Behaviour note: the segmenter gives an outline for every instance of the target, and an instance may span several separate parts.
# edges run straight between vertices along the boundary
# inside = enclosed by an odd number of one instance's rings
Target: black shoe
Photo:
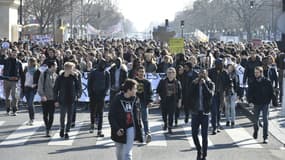
[[[15,112],[14,111],[13,113],[9,115],[13,116],[17,116],[17,113]]]
[[[65,133],[64,137],[66,138],[64,139],[69,139],[69,137],[68,133]]]
[[[213,130],[212,133],[212,135],[216,135],[216,130]]]
[[[185,124],[188,124],[189,121],[188,118],[184,120]]]
[[[198,151],[196,160],[201,160],[201,153],[199,152]]]
[[[102,134],[102,131],[98,131],[97,136],[98,137],[104,137],[104,134]]]
[[[253,136],[254,139],[257,139],[258,135],[257,136],[257,131],[254,131]]]
[[[167,125],[164,125],[163,130],[166,131],[167,129]]]
[[[230,122],[228,120],[226,123],[226,126],[230,126]]]
[[[64,136],[64,130],[60,130],[60,137],[63,138]]]
[[[71,128],[74,128],[75,127],[75,123],[73,122],[72,121]]]
[[[52,137],[50,135],[50,131],[48,130],[46,130],[46,137]]]
[[[168,133],[172,135],[173,133],[171,128],[168,128]]]
[[[264,144],[268,144],[268,139],[266,137],[263,142]]]
[[[231,122],[231,127],[234,128],[235,124],[235,122]]]

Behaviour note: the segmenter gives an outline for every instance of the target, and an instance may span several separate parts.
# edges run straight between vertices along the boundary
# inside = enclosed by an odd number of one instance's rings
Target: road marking
[[[33,125],[34,126],[30,126],[26,125],[27,122],[24,123],[11,134],[3,141],[0,144],[1,145],[22,145],[38,130],[43,124],[42,122],[36,121],[35,121]]]
[[[157,122],[159,121],[153,122],[155,121],[149,121],[149,125],[151,133],[152,139],[152,141],[146,145],[149,146],[167,146],[167,144],[163,129],[162,128],[162,122]]]
[[[184,125],[183,129],[189,143],[192,148],[195,148],[195,146],[192,135],[191,127],[189,126],[185,127]],[[208,147],[214,147],[214,145],[212,141],[210,139],[208,135]],[[200,143],[201,145],[202,143],[202,137],[200,133],[198,136]]]
[[[5,122],[6,121],[0,121],[0,126],[2,126]]]
[[[49,143],[48,144],[48,145],[61,146],[71,146],[73,143],[76,137],[80,131],[80,129],[83,124],[84,123],[77,123],[75,127],[70,130],[69,134],[69,138],[70,139],[66,140],[65,139],[60,137],[59,134],[60,130],[57,131],[51,139]]]
[[[226,129],[225,131],[231,138],[235,144],[241,148],[263,148],[261,144],[254,139],[253,138],[244,128],[236,127],[238,128]]]
[[[102,132],[104,135],[104,137],[97,137],[96,144],[96,146],[98,146],[111,147],[115,145],[113,141],[111,139],[111,128],[109,124],[109,122],[107,119],[104,124],[103,122]],[[95,133],[97,135],[96,131]],[[93,130],[95,131],[97,130]]]

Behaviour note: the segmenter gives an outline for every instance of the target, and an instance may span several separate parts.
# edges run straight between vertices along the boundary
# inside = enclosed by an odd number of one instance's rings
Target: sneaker
[[[68,133],[65,133],[64,137],[65,139],[69,139],[69,137]]]
[[[60,137],[63,138],[64,136],[64,130],[61,130],[60,133]]]
[[[26,125],[31,126],[33,126],[33,120],[29,120],[29,123],[28,121]]]
[[[89,133],[94,133],[94,124],[91,124],[90,126]]]
[[[266,139],[268,138],[264,139],[263,143],[266,144],[268,144],[268,139]]]
[[[17,114],[18,113],[14,112],[10,115],[13,116],[17,116]]]
[[[152,139],[151,135],[149,134],[147,134],[145,138],[146,139],[146,143],[150,143]]]
[[[226,123],[226,126],[230,126],[230,122],[228,120]]]
[[[213,128],[212,135],[216,135],[217,131],[214,129]]]
[[[46,130],[46,137],[52,137],[50,135],[50,131],[48,130]]]

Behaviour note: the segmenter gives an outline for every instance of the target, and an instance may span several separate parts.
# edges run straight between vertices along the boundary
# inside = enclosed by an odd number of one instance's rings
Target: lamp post
[[[181,28],[181,37],[184,38],[183,32],[184,28],[184,20],[181,20],[180,26]]]

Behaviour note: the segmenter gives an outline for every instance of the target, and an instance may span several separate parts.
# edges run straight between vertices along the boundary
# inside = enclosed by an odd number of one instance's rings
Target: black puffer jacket
[[[111,139],[116,142],[126,144],[127,137],[126,132],[127,134],[127,120],[126,113],[122,105],[123,101],[127,101],[131,103],[132,105],[132,112],[133,122],[135,130],[135,138],[134,140],[141,142],[143,142],[142,134],[141,127],[142,129],[141,123],[141,119],[140,114],[139,105],[137,101],[137,98],[134,97],[130,98],[125,98],[122,92],[121,94],[117,94],[113,101],[112,101],[108,117],[111,128]],[[124,129],[124,134],[123,136],[119,136],[118,137],[117,132],[120,128]]]
[[[80,76],[75,72],[67,77],[64,77],[64,72],[57,77],[57,78],[55,82],[54,91],[54,99],[61,104],[72,104],[81,96],[82,92],[82,90]],[[66,84],[71,84],[71,85],[67,87]],[[67,92],[70,96],[71,97],[67,97]],[[71,92],[70,93],[68,92],[67,91],[67,90]]]

